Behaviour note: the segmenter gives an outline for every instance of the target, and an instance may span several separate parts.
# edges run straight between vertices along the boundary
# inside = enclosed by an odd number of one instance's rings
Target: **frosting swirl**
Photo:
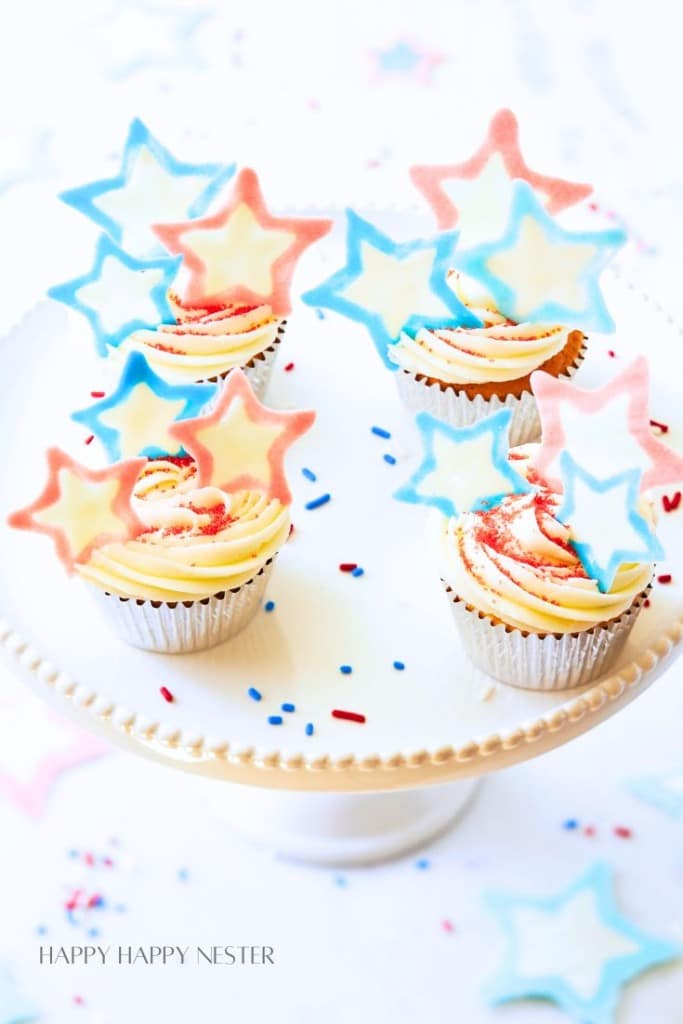
[[[287,540],[290,520],[288,508],[256,491],[240,491],[230,495],[215,487],[197,488],[196,483],[196,466],[189,457],[150,460],[140,473],[133,497],[134,510],[147,528],[134,539],[105,545],[94,551],[86,563],[78,567],[79,574],[89,582],[112,594],[130,598],[165,601],[193,600],[238,587],[253,577],[277,552]]]
[[[169,297],[176,319],[176,324],[162,324],[153,330],[145,329],[134,332],[114,351],[124,359],[131,350],[141,351],[152,368],[168,381],[183,383],[205,380],[219,376],[238,366],[243,367],[253,358],[267,349],[276,341],[281,321],[275,317],[270,306],[229,306],[201,309],[184,307],[172,293]]]
[[[439,530],[439,540],[444,579],[458,596],[470,606],[496,620],[528,632],[564,634],[584,630],[621,615],[648,585],[654,569],[650,563],[621,564],[609,592],[601,592],[596,581],[588,576],[570,543],[571,531],[554,518],[561,502],[560,495],[541,485],[537,492],[508,496],[492,510],[442,519]],[[526,461],[527,452],[517,450],[512,457]],[[520,467],[530,478],[533,471]]]
[[[457,272],[450,272],[448,281],[459,299],[483,322],[481,328],[420,329],[414,338],[403,333],[396,345],[389,347],[389,357],[402,369],[446,383],[464,385],[511,381],[525,377],[558,354],[568,344],[570,329],[557,325],[511,322],[499,313],[488,294],[472,285],[465,285]]]

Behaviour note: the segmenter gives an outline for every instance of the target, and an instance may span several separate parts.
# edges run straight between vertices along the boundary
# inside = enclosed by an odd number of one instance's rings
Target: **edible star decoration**
[[[507,458],[509,447],[509,427],[512,416],[511,410],[503,409],[470,426],[462,428],[453,427],[425,412],[419,413],[414,419],[420,431],[424,452],[423,462],[407,483],[393,495],[398,500],[435,507],[449,517],[470,511],[493,507],[506,495],[526,493],[532,490],[527,481],[513,469]]]
[[[304,303],[338,312],[366,326],[385,365],[394,372],[398,367],[388,357],[388,347],[396,343],[402,332],[415,333],[421,328],[478,327],[482,324],[457,298],[445,280],[458,237],[457,232],[445,232],[430,238],[396,243],[352,210],[347,210],[347,264],[326,281],[302,296]]]
[[[554,518],[570,527],[572,535],[571,543],[587,573],[598,582],[599,589],[603,592],[609,591],[620,565],[655,560],[664,557],[664,550],[647,522],[637,509],[641,472],[635,468],[600,480],[587,472],[565,450],[560,457],[560,471],[564,502]]]
[[[652,435],[648,405],[649,373],[647,360],[641,355],[606,385],[594,390],[583,390],[568,382],[539,371],[532,374],[531,381],[542,424],[542,442],[533,460],[538,473],[552,484],[557,482],[559,457],[562,450],[567,448],[585,469],[597,476],[604,476],[636,467],[642,470],[641,489],[646,490],[653,487],[683,481],[683,458]]]
[[[520,999],[549,999],[581,1024],[613,1024],[621,987],[649,968],[678,958],[682,951],[675,943],[645,933],[621,915],[614,899],[612,870],[605,864],[596,863],[564,891],[549,897],[524,897],[506,893],[489,893],[487,902],[499,921],[507,941],[507,953],[498,974],[484,991],[494,1005]]]
[[[229,373],[214,409],[206,415],[173,424],[168,431],[197,462],[199,486],[212,485],[228,492],[252,488],[263,491],[270,497],[288,505],[291,498],[284,471],[284,455],[293,442],[311,427],[316,415],[311,411],[278,412],[267,408],[258,401],[245,374],[238,368]]]
[[[108,355],[108,346],[115,347],[135,330],[156,327],[161,323],[176,323],[167,296],[181,261],[178,257],[141,260],[131,256],[105,236],[101,236],[97,245],[93,267],[86,275],[49,289],[48,295],[81,313],[86,317],[93,331],[98,352],[103,356]]]
[[[218,386],[214,384],[171,385],[153,372],[144,356],[138,352],[132,352],[128,357],[116,388],[110,395],[83,410],[73,413],[71,418],[84,426],[101,441],[111,462],[141,455],[152,457],[163,455],[175,456],[182,454],[182,446],[168,433],[172,422],[197,416],[217,392]]]
[[[510,204],[512,180],[519,179],[528,182],[539,195],[543,206],[554,215],[580,201],[593,191],[590,185],[571,182],[543,175],[530,169],[520,152],[518,124],[515,115],[509,109],[501,109],[492,118],[486,140],[473,156],[463,163],[440,166],[413,166],[410,172],[413,183],[424,196],[434,212],[440,229],[448,229],[457,225],[461,233],[460,246],[495,237],[503,230]]]
[[[215,214],[188,222],[154,225],[155,233],[170,252],[181,254],[189,276],[183,301],[189,305],[226,304],[230,303],[269,304],[278,317],[290,312],[290,283],[297,262],[304,250],[328,232],[333,224],[330,220],[303,218],[280,218],[272,216],[266,208],[256,173],[249,168],[239,171],[229,201]]]
[[[144,530],[144,525],[135,514],[131,505],[131,497],[140,470],[145,464],[145,459],[130,459],[100,470],[92,470],[78,463],[59,448],[51,448],[47,450],[48,479],[43,491],[32,504],[11,514],[8,518],[9,526],[48,534],[55,543],[57,554],[69,572],[73,571],[77,563],[85,562],[93,550],[111,542],[127,540]]]
[[[503,235],[498,239],[455,254],[453,265],[482,284],[494,300],[499,311],[514,322],[531,321],[561,324],[565,326],[609,332],[615,329],[603,300],[599,285],[599,275],[616,250],[625,242],[626,235],[620,228],[596,232],[570,232],[546,213],[530,186],[525,181],[516,181],[513,188],[513,200],[508,225]]]
[[[131,123],[124,149],[119,174],[62,192],[59,198],[92,220],[108,235],[129,253],[141,257],[161,254],[163,250],[158,238],[150,228],[150,224],[201,216],[235,170],[235,166],[216,163],[193,164],[177,160],[152,134],[142,121],[136,118]]]

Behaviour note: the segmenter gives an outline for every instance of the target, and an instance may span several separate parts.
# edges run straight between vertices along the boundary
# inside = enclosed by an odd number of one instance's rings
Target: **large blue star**
[[[420,431],[424,454],[422,463],[410,479],[393,495],[399,500],[431,506],[450,516],[492,507],[509,494],[529,493],[532,489],[527,480],[514,470],[507,457],[509,449],[509,427],[512,415],[511,410],[502,409],[469,427],[456,428],[437,419],[427,412],[421,412],[414,419]]]
[[[571,543],[587,573],[598,582],[599,589],[603,592],[609,591],[619,567],[625,563],[637,563],[656,560],[664,556],[664,550],[646,520],[637,510],[642,473],[641,469],[628,470],[606,479],[598,479],[579,466],[566,450],[560,454],[559,465],[564,497],[563,504],[556,514],[558,520],[570,526],[572,533]]]
[[[86,275],[48,289],[48,295],[83,314],[91,325],[99,354],[106,357],[109,345],[115,347],[133,331],[146,328],[153,329],[161,323],[174,323],[175,319],[168,301],[167,293],[182,261],[182,257],[141,260],[131,256],[105,236],[101,236],[96,247],[94,264]],[[84,291],[89,298],[79,297]]]
[[[527,321],[557,323],[568,326],[605,332],[614,331],[614,323],[604,303],[599,284],[599,275],[614,253],[626,240],[626,234],[619,228],[597,232],[571,232],[565,229],[545,211],[531,186],[520,179],[514,186],[513,199],[508,225],[502,238],[456,254],[453,263],[464,273],[478,280],[490,293],[500,312],[515,322]]]
[[[28,1024],[36,1019],[39,1013],[38,1009],[24,997],[17,989],[10,973],[6,968],[0,965],[0,1024]]]
[[[171,385],[153,372],[144,356],[138,352],[132,352],[128,357],[116,388],[110,395],[87,408],[73,413],[72,419],[83,425],[100,440],[111,462],[141,455],[152,457],[167,455],[174,456],[182,454],[182,446],[167,433],[171,424],[180,420],[197,417],[218,391],[218,385],[194,383],[183,385]]]
[[[152,134],[142,121],[135,117],[130,126],[118,174],[65,191],[59,196],[63,201],[91,219],[118,244],[134,255],[145,256],[163,253],[163,248],[149,226],[154,223],[170,223],[201,216],[235,170],[235,164],[204,163],[194,164],[177,160]]]
[[[388,347],[396,343],[402,332],[414,334],[421,328],[478,327],[482,324],[457,298],[446,280],[458,236],[456,232],[443,232],[431,238],[397,243],[352,210],[347,210],[347,264],[327,280],[301,297],[306,303],[338,312],[366,326],[385,365],[394,372],[398,367],[388,358]]]
[[[587,1024],[612,1024],[621,987],[646,969],[676,959],[683,952],[676,944],[641,931],[621,915],[614,901],[612,872],[607,864],[597,863],[564,891],[551,897],[522,897],[505,893],[488,894],[487,901],[500,922],[507,939],[507,955],[498,973],[485,992],[493,1004],[528,998],[545,998],[553,1001],[575,1020]]]

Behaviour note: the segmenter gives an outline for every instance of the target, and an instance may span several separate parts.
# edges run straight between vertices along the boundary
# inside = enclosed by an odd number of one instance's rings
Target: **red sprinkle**
[[[97,906],[100,902],[102,898],[99,894],[95,893],[88,898],[87,904],[87,908],[93,908]]]
[[[292,362],[288,363],[284,367],[285,372],[289,372],[294,369],[295,364]]]
[[[668,574],[661,574],[657,576],[657,581],[661,584],[668,584],[672,582],[672,575],[667,573]]]
[[[649,598],[646,598],[643,603],[643,607],[648,608],[650,607],[650,602]]]
[[[334,718],[360,723],[365,723],[366,719],[365,715],[347,710],[334,709],[331,713]]]
[[[584,835],[588,837],[592,837],[596,835],[596,830],[595,826],[589,825],[583,828]]]
[[[160,688],[160,692],[165,701],[169,703],[174,702],[174,696],[167,687],[163,686]]]
[[[90,852],[84,853],[84,861],[86,865],[90,866],[94,866],[95,862],[94,855]]]
[[[680,491],[676,491],[672,497],[666,495],[662,495],[662,504],[665,512],[669,512],[674,511],[680,507],[682,495]]]
[[[454,927],[451,921],[445,918],[441,923],[443,930],[448,933],[454,933]]]
[[[613,831],[616,837],[627,839],[628,838],[632,838],[633,834],[632,830],[627,827],[619,825],[614,827]]]
[[[290,523],[290,526],[288,535],[288,539],[291,538],[295,531],[295,527],[293,523]]]
[[[658,430],[662,433],[668,433],[669,429],[668,425],[656,420],[650,418],[650,425]]]
[[[79,995],[75,995],[73,998],[74,1005],[75,1004],[80,1006],[84,1005],[84,999],[83,997]]]
[[[100,399],[105,397],[105,392],[103,391],[91,391],[90,393],[91,397],[96,399]]]
[[[610,349],[607,354],[611,358],[616,358],[616,354],[614,350]]]
[[[357,568],[357,563],[339,563],[339,570],[343,572],[351,572]]]
[[[84,444],[89,445],[94,439],[94,435],[92,434],[86,438]]]

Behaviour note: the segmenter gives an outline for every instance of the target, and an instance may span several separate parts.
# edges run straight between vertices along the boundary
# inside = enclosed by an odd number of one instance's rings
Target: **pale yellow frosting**
[[[540,492],[506,497],[495,509],[484,513],[468,513],[455,517],[440,517],[437,536],[443,577],[457,596],[475,609],[521,630],[536,633],[569,633],[585,630],[621,615],[647,586],[652,576],[653,566],[649,563],[625,564],[619,568],[609,592],[601,593],[596,580],[589,578],[570,544],[570,530],[553,518],[562,498],[541,487]],[[525,446],[514,466],[524,472],[526,451],[534,446]]]
[[[195,467],[191,460],[158,459],[149,461],[140,474],[133,498],[134,510],[147,527],[147,531],[135,539],[106,545],[94,551],[87,562],[76,568],[82,578],[108,592],[119,596],[168,602],[197,599],[238,587],[253,577],[277,552],[287,540],[290,526],[289,508],[255,491],[245,491],[229,494],[215,487],[198,488],[195,484]]]
[[[458,297],[483,323],[482,328],[422,329],[413,337],[403,333],[396,345],[389,347],[390,358],[402,369],[447,383],[465,385],[514,380],[525,377],[561,351],[566,346],[570,330],[562,326],[526,322],[518,324],[508,321],[498,311],[488,295],[472,284],[465,284],[460,276],[453,272],[449,276],[449,282]]]

